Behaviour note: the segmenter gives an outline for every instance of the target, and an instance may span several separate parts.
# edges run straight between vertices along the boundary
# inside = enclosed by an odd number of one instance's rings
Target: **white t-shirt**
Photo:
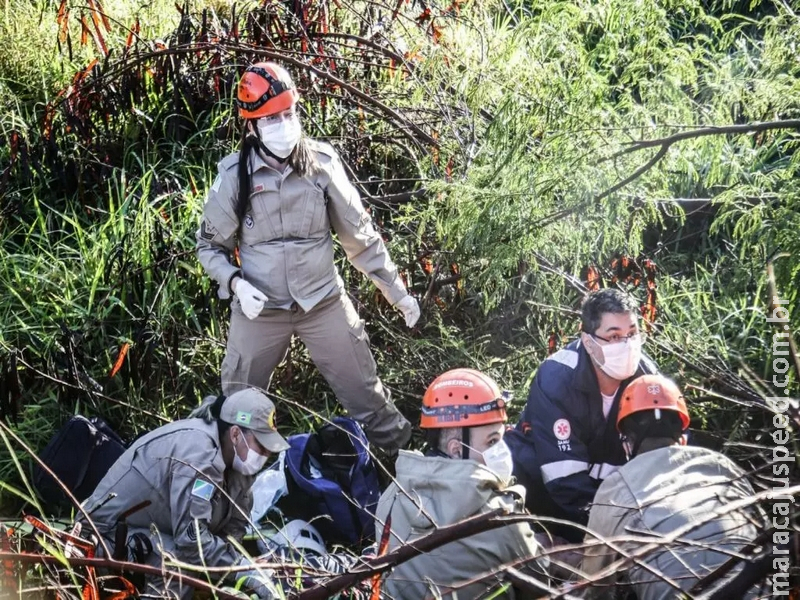
[[[601,393],[602,398],[603,402],[603,413],[605,418],[608,418],[609,413],[613,404],[617,391],[616,389],[611,395],[606,395]]]

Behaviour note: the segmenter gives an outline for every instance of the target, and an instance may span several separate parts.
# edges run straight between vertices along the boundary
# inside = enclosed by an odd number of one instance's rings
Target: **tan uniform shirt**
[[[151,537],[154,548],[161,546],[181,561],[212,566],[228,566],[237,562],[242,556],[226,538],[242,539],[252,505],[251,485],[255,478],[230,470],[226,472],[218,437],[217,424],[198,419],[185,419],[163,426],[138,439],[114,464],[84,505],[102,534],[113,543],[115,527],[120,514],[143,501],[150,500],[150,505],[127,518],[131,533],[139,531],[149,534],[153,525],[157,530],[157,535]],[[103,503],[111,493],[117,494],[112,500]]]
[[[387,516],[391,513],[390,552],[400,545],[433,532],[435,528],[455,523],[469,517],[504,507],[513,512],[522,512],[524,504],[524,488],[505,491],[497,475],[475,461],[424,456],[420,453],[400,450],[396,466],[396,480],[381,496],[376,512],[376,539],[380,541]],[[513,565],[524,572],[535,566],[532,561],[524,562],[538,554],[540,548],[528,523],[516,523],[471,536],[450,543],[398,565],[383,582],[383,588],[391,598],[414,600],[437,597],[466,599],[480,597],[502,577],[502,565]],[[493,572],[484,582],[463,586],[468,581]],[[499,598],[514,598],[513,590],[509,590]]]
[[[627,573],[639,600],[672,600],[681,593],[655,573],[663,574],[683,590],[688,590],[702,577],[757,538],[757,533],[753,511],[724,511],[726,504],[751,497],[754,493],[742,470],[725,456],[704,448],[674,445],[640,454],[603,481],[595,497],[590,513],[588,528],[605,539],[629,536],[646,536],[654,542],[688,525],[697,524],[680,538],[694,543],[672,543],[669,550],[656,551],[645,556],[646,567],[633,567]],[[588,574],[597,574],[620,556],[604,544],[587,549],[582,568]],[[596,586],[586,597],[603,597],[613,583],[613,578],[604,586]],[[641,541],[620,544],[626,551],[635,551],[643,546]],[[709,520],[709,516],[720,510],[724,513]],[[587,541],[595,541],[595,536],[587,533]]]
[[[196,236],[198,257],[208,274],[220,284],[220,298],[229,298],[231,280],[240,270],[231,263],[231,254],[238,241],[241,264],[241,276],[269,297],[265,308],[289,308],[294,301],[305,311],[309,311],[324,298],[339,292],[343,285],[334,264],[334,252],[331,228],[335,231],[350,262],[373,281],[390,303],[394,304],[406,295],[406,290],[380,236],[375,230],[355,188],[350,183],[339,157],[330,145],[310,140],[320,165],[319,172],[301,178],[289,167],[282,173],[267,165],[257,153],[252,154],[252,183],[249,208],[240,229],[235,209],[239,187],[237,172],[239,157],[237,152],[222,160],[218,166],[219,173],[208,194],[202,222]]]

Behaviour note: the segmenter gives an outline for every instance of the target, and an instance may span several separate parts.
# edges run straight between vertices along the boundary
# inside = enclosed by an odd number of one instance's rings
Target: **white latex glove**
[[[262,310],[266,301],[268,300],[267,296],[243,279],[239,278],[235,283],[234,288],[234,293],[239,299],[243,313],[251,320],[256,318]]]
[[[406,295],[393,306],[402,313],[405,319],[406,324],[408,328],[412,328],[416,323],[420,316],[420,309],[416,300],[410,295]]]

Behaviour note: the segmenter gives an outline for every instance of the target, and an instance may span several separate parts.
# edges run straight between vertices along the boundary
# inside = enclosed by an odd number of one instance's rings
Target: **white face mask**
[[[513,471],[513,459],[510,449],[504,440],[500,440],[482,453],[486,466],[494,472],[501,480],[504,484],[508,484],[511,479]]]
[[[260,118],[257,123],[257,127],[260,139],[269,151],[279,158],[285,158],[289,156],[301,138],[302,132],[299,120],[296,115],[286,119],[282,119],[264,124],[264,120]]]
[[[243,433],[242,438],[247,448],[247,454],[245,460],[242,460],[234,447],[233,469],[244,475],[254,475],[263,468],[266,463],[268,457],[260,454],[251,449]]]
[[[622,381],[634,375],[637,369],[642,356],[642,341],[641,336],[637,334],[631,337],[625,342],[619,342],[599,347],[603,356],[603,364],[599,366],[607,375],[616,380]]]
[[[462,445],[468,448],[473,452],[482,456],[486,467],[493,471],[501,480],[505,485],[509,482],[512,476],[513,470],[513,459],[510,449],[504,440],[500,440],[485,451],[481,452],[472,447],[462,443]]]

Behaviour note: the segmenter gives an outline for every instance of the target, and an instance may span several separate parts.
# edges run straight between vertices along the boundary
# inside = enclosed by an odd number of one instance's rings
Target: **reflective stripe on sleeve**
[[[589,472],[591,477],[596,478],[594,479],[602,480],[606,478],[616,471],[618,470],[619,466],[607,464],[608,463],[599,463],[592,466]]]
[[[544,483],[548,483],[554,480],[585,471],[589,471],[589,466],[587,462],[572,460],[564,460],[560,461],[541,465],[541,472]]]

